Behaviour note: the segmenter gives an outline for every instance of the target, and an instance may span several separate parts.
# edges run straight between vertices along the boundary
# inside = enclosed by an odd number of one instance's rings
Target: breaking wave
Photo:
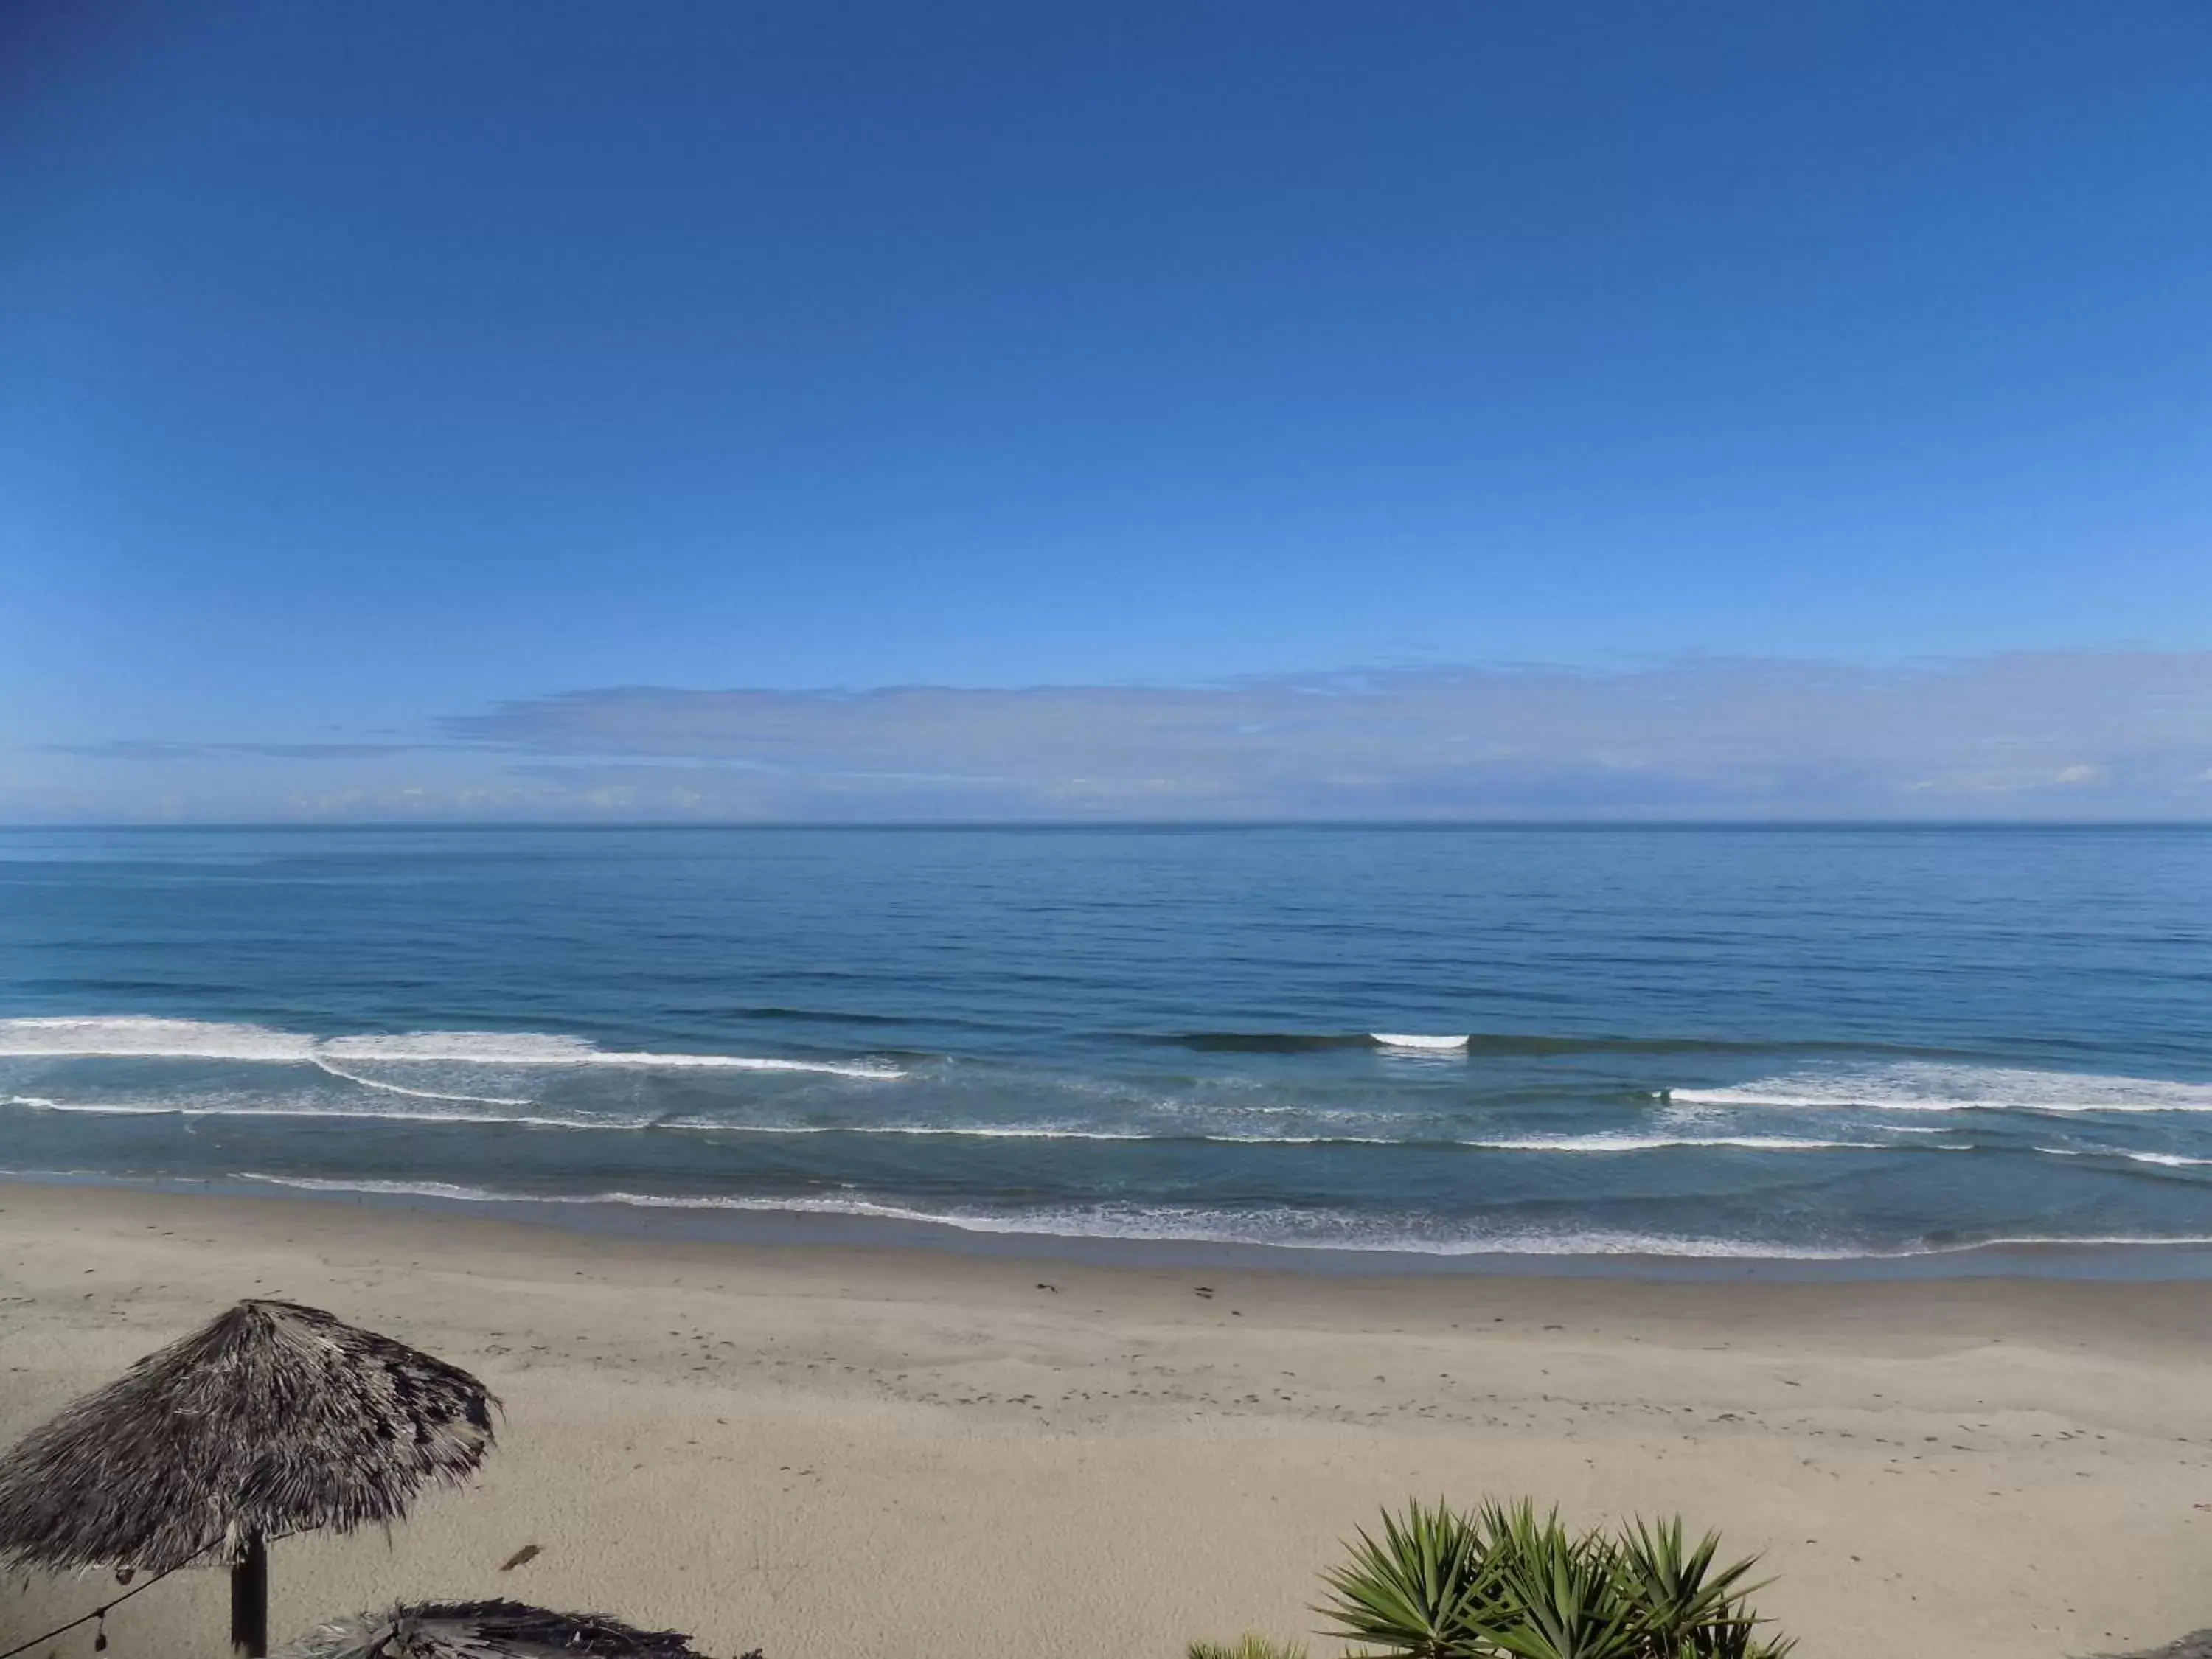
[[[2212,1112],[2212,1084],[2006,1067],[1925,1063],[1903,1063],[1874,1066],[1800,1071],[1727,1087],[1670,1089],[1668,1098],[1676,1106],[1847,1109],[1902,1112],[2007,1111],[2051,1114]]]
[[[891,1081],[906,1075],[900,1068],[873,1060],[823,1060],[716,1054],[610,1051],[579,1037],[546,1033],[444,1030],[318,1037],[258,1025],[142,1016],[20,1018],[0,1019],[0,1058],[108,1058],[179,1059],[315,1065],[354,1082],[405,1093],[417,1091],[355,1075],[342,1068],[349,1063],[434,1063],[514,1067],[596,1066],[654,1070],[691,1069],[806,1073]],[[431,1094],[427,1097],[510,1103],[494,1097]]]

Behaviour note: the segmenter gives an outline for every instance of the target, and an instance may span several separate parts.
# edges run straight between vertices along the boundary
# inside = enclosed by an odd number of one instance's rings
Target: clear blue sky
[[[684,690],[1170,685],[1358,667],[1538,663],[1605,671],[1692,653],[1861,665],[2022,651],[2175,653],[2195,688],[2212,644],[2212,7],[2199,0],[1850,3],[1255,3],[147,4],[13,0],[0,9],[0,693],[17,740],[0,758],[0,817],[279,808],[179,745],[487,740],[495,705],[629,685]],[[749,736],[674,747],[629,737],[625,751],[757,766]],[[423,788],[506,776],[476,750]]]

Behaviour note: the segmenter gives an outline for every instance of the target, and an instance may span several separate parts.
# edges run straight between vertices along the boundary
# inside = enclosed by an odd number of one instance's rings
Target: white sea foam
[[[731,1054],[605,1050],[579,1038],[543,1034],[455,1031],[332,1038],[319,1045],[318,1054],[355,1062],[416,1062],[519,1066],[593,1066],[661,1070],[700,1069],[814,1073],[872,1079],[896,1079],[905,1074],[898,1068],[874,1061],[825,1061]]]
[[[0,1057],[51,1057],[184,1058],[252,1061],[303,1062],[311,1059],[316,1042],[313,1037],[250,1024],[136,1016],[107,1017],[40,1017],[0,1019]]]
[[[1436,1052],[1463,1050],[1468,1046],[1469,1037],[1467,1034],[1449,1035],[1396,1034],[1376,1032],[1369,1034],[1374,1042],[1385,1048]]]
[[[1679,1136],[1606,1133],[1468,1139],[1328,1134],[1148,1132],[1053,1125],[751,1122],[714,1118],[592,1115],[555,1116],[514,1112],[422,1110],[330,1103],[276,1104],[191,1100],[159,1103],[60,1102],[37,1096],[5,1097],[4,1103],[23,1109],[83,1115],[294,1119],[421,1124],[516,1125],[576,1130],[636,1131],[654,1128],[728,1135],[801,1136],[839,1135],[1016,1140],[1182,1143],[1295,1147],[1339,1146],[1437,1147],[1512,1152],[1601,1155],[1677,1149],[1731,1149],[1784,1153],[1844,1150],[1901,1150],[1915,1143],[1826,1139],[1779,1136]],[[521,1107],[535,1103],[448,1096],[403,1089],[394,1092],[429,1101]]]
[[[502,1194],[481,1188],[433,1181],[402,1182],[368,1179],[343,1181],[302,1177],[283,1177],[251,1173],[240,1175],[241,1179],[313,1192],[434,1198],[456,1201],[551,1202],[570,1201],[556,1199],[534,1200],[526,1196]]]
[[[2055,1114],[2212,1112],[2212,1084],[2178,1082],[2162,1079],[1929,1062],[1906,1062],[1886,1066],[1801,1071],[1729,1087],[1670,1090],[1670,1102],[1681,1106],[1850,1109],[1907,1112],[2013,1111]]]
[[[522,1106],[533,1103],[526,1097],[487,1096],[428,1091],[361,1075],[334,1064],[319,1054],[312,1055],[313,1063],[326,1073],[343,1080],[374,1090],[420,1099],[468,1103],[509,1106]]]
[[[566,1195],[520,1194],[432,1181],[337,1180],[246,1173],[237,1178],[319,1193],[425,1198],[462,1202],[598,1206],[687,1211],[831,1215],[939,1225],[971,1232],[1021,1236],[1263,1245],[1280,1248],[1441,1255],[1645,1256],[1698,1259],[1849,1261],[1948,1255],[1990,1248],[2212,1246],[2212,1236],[2103,1235],[2092,1237],[2021,1236],[1883,1249],[1592,1230],[1437,1235],[1398,1219],[1331,1212],[1203,1210],[1144,1206],[1074,1207],[1000,1212],[926,1209],[858,1195],[775,1197],[659,1194],[614,1191]]]
[[[1765,1245],[1745,1241],[1592,1231],[1438,1237],[1393,1230],[1389,1220],[1334,1212],[1179,1210],[1165,1206],[1087,1207],[999,1212],[926,1209],[859,1196],[676,1195],[610,1191],[585,1194],[517,1194],[444,1182],[330,1179],[245,1173],[238,1178],[315,1192],[427,1197],[455,1201],[620,1206],[690,1211],[833,1215],[946,1226],[965,1231],[1012,1235],[1273,1245],[1280,1247],[1442,1255],[1623,1255],[1766,1258],[1846,1259],[1866,1253],[1850,1249]]]
[[[886,1081],[904,1076],[900,1068],[872,1060],[831,1061],[715,1054],[608,1051],[578,1037],[550,1034],[456,1030],[350,1036],[323,1039],[253,1024],[137,1016],[40,1017],[0,1019],[0,1058],[150,1058],[315,1064],[372,1088],[397,1086],[339,1070],[368,1063],[431,1063],[508,1067],[596,1066],[657,1070],[704,1069],[815,1073]],[[435,1097],[489,1100],[497,1097],[432,1096]]]
[[[814,1135],[839,1134],[908,1137],[1107,1141],[1142,1141],[1164,1139],[1216,1139],[1212,1137],[1163,1137],[1134,1131],[1118,1131],[1044,1126],[879,1124],[807,1124],[749,1122],[698,1117],[664,1119],[659,1127],[714,1133],[781,1135]],[[1273,1137],[1252,1137],[1256,1140]]]
[[[714,1133],[787,1135],[846,1135],[1000,1139],[1217,1144],[1260,1146],[1488,1145],[1483,1142],[1440,1142],[1397,1137],[1321,1134],[1206,1133],[1164,1127],[1154,1132],[1044,1125],[913,1124],[909,1123],[829,1124],[763,1123],[691,1117],[665,1119],[659,1127]]]
[[[7,1097],[7,1104],[22,1109],[70,1114],[104,1115],[177,1115],[177,1109],[173,1105],[160,1103],[85,1104],[59,1102],[40,1097],[13,1095]]]
[[[370,1109],[325,1104],[240,1104],[228,1102],[176,1101],[151,1103],[62,1102],[40,1097],[10,1095],[1,1103],[25,1109],[71,1115],[137,1117],[351,1121],[418,1124],[507,1125],[576,1130],[639,1129],[649,1127],[653,1120],[645,1117],[623,1118],[544,1115],[514,1113],[477,1113],[386,1109]]]
[[[1566,1153],[1616,1153],[1681,1148],[1714,1148],[1787,1152],[1837,1150],[1900,1150],[1899,1142],[1824,1139],[1759,1135],[1693,1137],[1606,1133],[1490,1139],[1340,1134],[1247,1133],[1184,1130],[1164,1127],[1152,1132],[1048,1125],[913,1124],[909,1123],[817,1124],[756,1122],[698,1117],[662,1119],[655,1127],[721,1134],[887,1136],[925,1138],[1215,1144],[1255,1146],[1359,1146],[1455,1147],[1471,1150]]]

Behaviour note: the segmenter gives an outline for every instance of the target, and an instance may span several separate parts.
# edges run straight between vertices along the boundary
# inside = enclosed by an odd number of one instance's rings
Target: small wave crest
[[[2039,1155],[2064,1158],[2109,1158],[2165,1168],[2212,1167],[2212,1158],[2191,1156],[2157,1151],[2130,1151],[2115,1148],[2082,1147],[2039,1147],[2032,1149]]]
[[[60,1102],[41,1097],[13,1095],[7,1097],[6,1104],[23,1109],[93,1115],[167,1116],[179,1115],[179,1109],[173,1105],[160,1103],[112,1103],[91,1104]]]

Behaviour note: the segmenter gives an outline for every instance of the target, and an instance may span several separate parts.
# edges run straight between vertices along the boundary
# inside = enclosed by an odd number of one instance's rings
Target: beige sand
[[[1938,1285],[1695,1285],[1509,1278],[1345,1279],[1107,1269],[939,1255],[653,1243],[322,1203],[155,1195],[0,1187],[0,1437],[6,1440],[241,1295],[282,1295],[317,1304],[476,1369],[505,1399],[503,1441],[475,1489],[434,1497],[394,1536],[288,1541],[275,1553],[275,1631],[389,1597],[501,1594],[687,1629],[715,1654],[764,1645],[770,1658],[1176,1659],[1191,1636],[1310,1630],[1316,1573],[1346,1530],[1407,1494],[1540,1493],[1579,1518],[1677,1509],[1767,1555],[1781,1580],[1764,1598],[1813,1659],[1881,1655],[2014,1659],[2148,1645],[2212,1621],[2212,1288],[1991,1281]],[[157,1586],[110,1621],[117,1659],[223,1653],[222,1581],[195,1572]],[[112,1594],[106,1580],[0,1585],[0,1648]]]

